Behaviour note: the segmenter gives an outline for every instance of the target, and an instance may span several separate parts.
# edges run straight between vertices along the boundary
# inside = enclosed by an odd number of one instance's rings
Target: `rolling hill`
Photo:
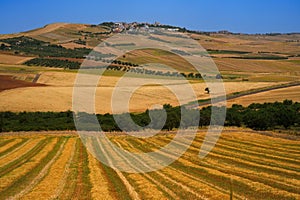
[[[0,105],[1,111],[65,111],[71,109],[72,95],[72,88],[76,75],[77,69],[83,61],[86,55],[101,42],[121,31],[120,28],[137,29],[155,26],[151,24],[132,23],[128,24],[112,23],[103,23],[98,25],[82,24],[55,23],[30,31],[13,34],[0,35],[0,75],[10,76],[14,80],[18,80],[30,82],[34,80],[40,84],[45,84],[38,87],[17,88],[1,92],[0,95],[3,100]],[[156,28],[173,30],[172,35],[183,31],[189,36],[199,42],[207,51],[217,66],[225,83],[226,94],[228,94],[290,82],[298,81],[300,74],[300,50],[299,46],[300,34],[295,33],[285,34],[241,34],[226,32],[196,32],[166,25],[161,25]],[[112,68],[104,73],[105,85],[98,84],[97,94],[100,105],[106,105],[96,109],[99,113],[111,112],[110,105],[106,99],[112,97],[112,92],[116,84],[125,71],[129,72],[132,82],[142,83],[145,78],[149,79],[148,85],[137,90],[130,101],[130,110],[134,112],[143,111],[155,104],[170,103],[177,106],[178,101],[172,92],[162,86],[151,86],[150,82],[155,83],[157,79],[164,79],[165,84],[180,87],[181,81],[176,79],[177,74],[172,75],[162,68],[144,67],[142,71],[136,71],[136,67],[141,69],[141,65],[149,63],[159,63],[167,65],[177,70],[188,78],[196,92],[197,99],[207,99],[208,95],[204,93],[205,84],[201,79],[201,73],[198,79],[194,68],[186,61],[176,54],[158,49],[143,49],[131,51],[111,64]],[[97,53],[94,57],[104,63],[109,61],[110,54]],[[284,93],[284,98],[296,100],[300,100],[296,95],[292,95],[293,88]],[[283,100],[277,92],[275,98],[268,98],[268,101]],[[168,36],[160,35],[152,40],[166,40]],[[249,101],[236,101],[248,106]],[[256,99],[254,95],[250,100],[254,103]],[[56,96],[60,96],[59,100],[55,102]],[[176,37],[172,40],[176,43]]]

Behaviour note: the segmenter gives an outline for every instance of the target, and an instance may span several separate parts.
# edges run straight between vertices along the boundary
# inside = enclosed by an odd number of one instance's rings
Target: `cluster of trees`
[[[240,105],[233,105],[232,108],[228,109],[227,112],[226,122],[225,125],[234,126],[245,126],[257,130],[263,130],[279,128],[289,128],[293,126],[300,127],[300,103],[289,100],[286,100],[282,102],[268,103],[260,104],[254,103],[248,106],[249,107],[244,107]]]
[[[73,118],[73,112],[68,111],[66,112],[22,112],[18,113],[8,112],[0,112],[0,131],[30,131],[53,130],[75,130]]]
[[[121,129],[127,131],[137,131],[143,127],[155,129],[171,130],[180,126],[184,128],[195,126],[222,125],[222,112],[217,112],[217,114],[211,117],[211,107],[206,107],[199,110],[176,107],[166,104],[164,108],[166,112],[166,121],[163,125],[164,117],[161,110],[152,110],[151,114],[154,120],[151,122],[149,115],[150,110],[137,114],[129,113],[134,123],[130,121],[127,114],[121,114],[114,116],[119,119],[121,128],[117,124],[112,114],[97,114],[96,117],[100,124],[103,131],[121,131]],[[225,126],[243,126],[258,130],[279,129],[295,127],[300,127],[300,103],[295,103],[289,100],[281,102],[258,104],[252,104],[248,107],[244,107],[240,105],[234,105],[227,110]],[[73,112],[68,111],[64,112],[22,112],[18,113],[8,112],[0,112],[0,131],[29,131],[52,130],[75,130],[73,118]],[[76,116],[81,128],[87,130],[95,130],[99,128],[92,123],[92,115],[85,113],[77,113]],[[224,107],[215,107],[221,111],[224,111]],[[200,112],[200,121],[196,120],[199,113],[196,112]]]
[[[19,37],[18,37],[3,39],[1,39],[0,42],[3,42],[9,44],[10,46],[5,45],[1,45],[1,49],[4,50],[10,51],[21,52],[28,55],[36,55],[40,57],[56,57],[77,58],[83,58],[90,53],[92,49],[86,48],[79,48],[69,49],[65,48],[60,45],[50,44],[50,43],[34,39],[29,37],[23,36]]]
[[[24,64],[30,66],[38,66],[55,67],[62,68],[75,69],[79,69],[81,64],[80,62],[75,61],[63,60],[59,59],[41,58],[35,58],[25,62]]]

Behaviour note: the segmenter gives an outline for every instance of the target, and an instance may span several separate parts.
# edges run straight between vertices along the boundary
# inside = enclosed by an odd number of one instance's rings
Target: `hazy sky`
[[[212,31],[221,30],[228,30],[234,32],[255,33],[278,32],[300,32],[300,0],[104,0],[39,0],[0,0],[1,9],[0,16],[0,33],[10,33],[24,31],[43,26],[50,23],[57,22],[87,23],[98,24],[104,21],[121,21],[130,22],[134,21],[141,22],[153,22],[157,21],[165,24],[176,25],[194,30]]]

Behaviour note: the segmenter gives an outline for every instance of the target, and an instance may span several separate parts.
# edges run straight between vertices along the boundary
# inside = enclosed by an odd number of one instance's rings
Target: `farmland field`
[[[122,172],[106,166],[94,157],[95,152],[106,150],[100,154],[109,164],[118,159],[126,162],[120,164],[126,167],[134,167],[135,162],[149,170],[149,163],[136,156],[131,160],[122,154],[114,152],[115,160],[107,152],[115,149],[108,145],[102,144],[99,138],[81,137],[74,131],[53,131],[0,133],[0,199],[158,199],[262,199],[267,200],[300,199],[300,142],[298,113],[298,104],[284,99],[300,102],[300,88],[299,83],[300,69],[299,34],[263,35],[215,33],[185,33],[199,42],[211,57],[220,72],[212,75],[204,71],[198,74],[192,66],[179,55],[189,52],[189,46],[184,46],[182,50],[173,49],[169,52],[153,48],[140,49],[131,51],[118,58],[94,86],[87,81],[95,79],[93,67],[103,68],[111,57],[101,53],[101,48],[95,46],[114,35],[113,26],[108,24],[97,25],[56,23],[22,33],[0,35],[0,113],[0,131],[39,130],[74,130],[73,121],[71,116],[73,87],[76,79],[79,62],[71,65],[72,61],[90,60],[91,71],[84,69],[88,77],[77,86],[86,93],[95,87],[95,113],[103,114],[100,118],[109,131],[117,130],[108,113],[120,113],[127,112],[126,102],[130,112],[135,114],[143,125],[149,120],[138,114],[148,109],[161,108],[164,103],[176,106],[193,102],[198,100],[203,106],[207,106],[206,102],[211,98],[210,93],[219,97],[222,93],[204,82],[203,77],[222,78],[228,101],[227,105],[240,104],[247,106],[252,103],[284,101],[270,106],[266,112],[235,106],[232,110],[228,109],[229,117],[225,124],[252,128],[256,130],[263,130],[260,123],[250,126],[252,122],[265,122],[268,131],[260,132],[244,128],[226,127],[213,150],[204,159],[198,156],[207,129],[199,129],[196,137],[185,153],[178,159],[167,167],[153,172],[137,173]],[[119,132],[100,133],[106,134],[111,142],[129,152],[141,153],[146,152],[154,152],[170,143],[174,137],[176,128],[172,127],[168,132],[162,131],[156,135],[148,138],[138,138]],[[155,41],[164,41],[181,44],[178,33],[171,34],[159,34],[147,40],[149,46]],[[168,68],[162,65],[167,65],[187,77],[186,82],[170,73]],[[180,149],[191,135],[187,133],[173,144]],[[143,41],[122,44],[124,48],[138,47]],[[158,156],[172,158],[177,154],[162,151]],[[196,100],[193,94],[184,94],[189,84],[195,92]],[[100,52],[95,57],[86,55],[94,48]],[[170,108],[170,116],[177,122],[176,112]],[[205,124],[208,113],[206,109],[202,114]],[[146,69],[142,73],[137,70],[130,71],[136,67]],[[195,54],[206,57],[202,51],[194,51]],[[281,116],[286,117],[288,123],[282,123]],[[84,146],[83,141],[89,145],[89,150]],[[207,62],[201,64],[205,70]],[[131,37],[125,34],[125,41]],[[271,132],[272,128],[281,132]],[[130,99],[124,98],[131,93]],[[177,96],[183,96],[180,102]],[[8,123],[6,117],[13,120]],[[113,99],[115,94],[120,95]]]
[[[0,199],[35,199],[39,198],[46,199],[229,199],[231,189],[235,199],[300,199],[300,193],[300,138],[296,136],[288,139],[270,136],[245,129],[230,129],[224,130],[221,137],[212,151],[203,160],[198,157],[199,150],[205,135],[205,130],[200,129],[191,146],[179,159],[166,168],[152,172],[138,174],[116,171],[99,162],[88,152],[75,132],[34,132],[2,133],[0,137]],[[147,139],[137,138],[123,134],[116,133],[107,135],[112,142],[129,151],[138,152],[147,152],[156,150],[170,142],[174,136],[173,132],[165,132]],[[181,141],[176,144],[182,145]]]
[[[0,111],[12,111],[16,112],[25,111],[66,111],[72,109],[72,94],[74,82],[76,78],[76,73],[60,71],[42,71],[37,81],[38,84],[44,84],[44,86],[38,87],[33,87],[19,88],[2,91],[0,95],[1,100],[0,105]],[[182,80],[162,79],[151,78],[127,77],[122,78],[125,85],[115,86],[121,78],[116,76],[102,76],[96,91],[96,113],[112,113],[110,100],[113,92],[116,88],[123,94],[131,93],[128,90],[128,86],[131,87],[138,86],[139,84],[146,85],[135,90],[130,99],[129,106],[131,112],[142,112],[152,107],[150,105],[169,103],[174,106],[178,104],[178,99],[166,86],[182,91],[187,85]],[[227,94],[280,84],[277,82],[258,82],[244,81],[238,83],[234,81],[223,82]],[[196,80],[192,80],[191,85],[196,93],[197,99],[206,99],[210,96],[203,90],[208,86],[202,81]],[[33,79],[37,73],[30,72],[32,73],[21,73],[9,74],[17,79],[24,79],[29,78]],[[192,97],[188,96],[185,99],[185,103],[193,101]],[[121,108],[117,108],[119,112],[126,112]],[[154,84],[158,82],[164,84],[162,85]],[[124,107],[124,102],[118,104]],[[33,83],[27,83],[30,84],[37,85]],[[289,99],[289,96],[284,97]]]
[[[285,88],[274,90],[263,92],[258,94],[254,94],[230,100],[227,101],[227,106],[231,106],[233,104],[239,104],[245,106],[247,106],[254,102],[257,103],[273,102],[275,98],[278,101],[282,101],[286,99],[289,99],[298,102],[300,101],[300,86],[295,86],[293,87]]]
[[[5,64],[20,64],[24,62],[33,58],[33,57],[18,56],[14,55],[6,54],[1,54],[0,52],[0,63]]]

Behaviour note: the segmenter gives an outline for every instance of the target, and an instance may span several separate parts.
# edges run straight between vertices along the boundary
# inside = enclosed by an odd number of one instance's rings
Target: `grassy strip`
[[[251,154],[243,154],[243,152],[229,150],[224,147],[220,147],[219,145],[216,145],[214,150],[212,151],[215,153],[222,156],[226,156],[231,155],[229,156],[237,160],[242,160],[251,162],[256,164],[269,166],[272,167],[284,169],[296,172],[300,172],[299,164],[291,166],[289,165],[285,162],[277,162],[280,160],[270,159],[265,159],[259,156],[260,157],[254,156],[249,155]]]
[[[234,164],[235,166],[239,166],[242,168],[247,168],[251,169],[255,171],[266,172],[272,174],[276,174],[289,178],[296,178],[300,179],[300,175],[296,172],[291,171],[287,172],[287,170],[283,169],[282,170],[277,167],[270,166],[266,166],[267,163],[262,163],[258,161],[256,161],[252,159],[248,159],[248,161],[243,157],[244,158],[237,157],[233,155],[228,156],[228,155],[221,152],[219,152],[213,151],[209,153],[210,158],[222,161],[229,164]],[[196,156],[198,155],[199,151],[199,146],[192,146],[186,151]],[[180,146],[181,145],[178,141],[176,145]],[[159,142],[160,142],[165,139],[162,138]]]
[[[106,176],[105,176],[103,171],[98,160],[90,153],[88,155],[89,160],[90,178],[90,179],[92,186],[91,193],[92,199],[103,199],[110,200],[110,199],[114,200],[116,197],[115,195],[111,193],[110,186],[108,183]]]
[[[257,166],[247,165],[248,163],[241,162],[236,159],[231,159],[231,152],[228,153],[229,157],[224,158],[217,155],[211,154],[204,160],[201,161],[203,162],[198,161],[197,157],[198,151],[197,147],[194,147],[193,150],[189,149],[188,151],[190,152],[189,156],[194,156],[196,159],[193,161],[192,159],[188,159],[188,160],[194,163],[203,167],[212,168],[219,171],[227,174],[228,173],[244,178],[248,179],[254,182],[258,182],[263,183],[270,186],[271,187],[276,188],[290,192],[294,193],[298,193],[297,187],[293,186],[290,186],[278,181],[273,179],[273,180],[268,177],[262,176],[262,174],[257,175],[259,171],[260,172],[264,172],[261,170],[268,170],[266,174],[279,175],[275,173],[273,172],[277,170],[267,169],[266,169],[262,166]],[[225,168],[228,166],[233,166],[236,168],[240,168],[241,170],[242,171],[237,170],[227,169]],[[248,173],[250,172],[245,173],[243,169],[245,169],[253,171],[253,173]],[[279,176],[284,177],[285,180],[287,175],[284,173]],[[216,162],[211,162],[208,160],[212,160]],[[217,165],[220,165],[220,163],[224,164],[220,166]],[[292,178],[293,176],[289,177]],[[213,152],[216,153],[216,151]],[[273,161],[276,162],[276,160]]]
[[[1,158],[4,154],[5,155],[15,149],[22,145],[30,139],[28,138],[23,138],[21,142],[17,143],[11,147],[7,149],[4,151],[0,152],[0,156]]]
[[[252,149],[255,151],[259,151],[260,152],[262,151],[267,153],[271,155],[282,156],[283,156],[287,158],[294,159],[300,156],[300,154],[294,151],[290,152],[289,149],[285,148],[281,148],[273,147],[273,148],[269,146],[251,142],[239,140],[238,143],[236,140],[227,138],[222,138],[223,141],[229,142],[234,146],[240,146],[243,148]],[[254,147],[256,149],[253,149]]]
[[[80,139],[78,138],[75,145],[75,150],[73,159],[70,165],[70,170],[68,176],[66,180],[66,183],[62,191],[57,199],[72,199],[72,194],[74,193],[76,186],[77,182],[76,182],[78,174],[78,170],[79,156],[80,143]]]
[[[223,142],[221,145],[222,139],[215,145],[214,150],[214,152],[220,155],[224,155],[225,156],[230,155],[235,158],[244,160],[258,164],[267,165],[272,167],[276,167],[293,171],[300,172],[300,168],[298,167],[300,163],[295,160],[290,160],[276,157],[268,155],[261,153],[252,152],[247,150],[243,150],[242,148],[238,148],[227,145]],[[200,146],[201,142],[199,140],[195,139],[193,144],[191,145],[196,148]]]
[[[12,196],[16,194],[20,191],[27,187],[27,186],[40,172],[47,164],[55,156],[61,145],[66,139],[65,137],[60,137],[58,141],[50,152],[41,160],[39,164],[30,171],[23,176],[17,180],[16,180],[8,187],[2,191],[1,190],[2,195],[0,195],[0,200],[2,199],[6,199],[6,197],[8,197]],[[49,138],[46,139],[41,141],[41,142],[49,140]]]
[[[258,172],[265,172],[271,174],[275,174],[288,178],[296,179],[300,179],[300,175],[296,172],[286,170],[281,168],[269,166],[266,166],[267,163],[261,163],[252,159],[248,159],[237,157],[233,155],[228,155],[214,150],[209,154],[209,158],[217,160],[218,160],[218,162],[228,163],[226,164],[237,166],[241,168],[251,169],[257,173]],[[186,151],[189,153],[197,157],[197,156],[199,152],[198,146],[192,146]],[[176,145],[182,145],[178,143],[177,143]]]
[[[162,187],[147,176],[146,176],[142,174],[136,174],[124,173],[124,175],[126,178],[130,183],[136,190],[142,199],[163,199],[165,198],[170,199],[174,199],[170,194],[165,191]]]
[[[146,173],[152,178],[156,180],[159,180],[160,184],[164,185],[165,187],[169,189],[176,194],[179,198],[180,199],[199,199],[198,197],[188,191],[184,190],[181,186],[177,180],[176,182],[177,184],[173,183],[175,182],[169,182],[171,181],[164,178],[160,175],[155,172],[148,172],[150,173]]]
[[[270,178],[260,173],[258,175],[254,173],[250,173],[247,169],[242,169],[234,170],[238,168],[223,165],[218,165],[218,161],[214,162],[210,161],[206,161],[207,165],[209,166],[215,165],[215,169],[227,174],[231,174],[239,177],[247,179],[253,182],[263,183],[264,184],[273,188],[274,188],[286,191],[292,193],[296,194],[299,193],[298,187],[292,183],[288,184],[284,183],[287,180],[281,181],[277,179],[275,181],[274,178],[270,177]],[[286,178],[282,176],[282,180]]]
[[[89,163],[87,150],[81,141],[79,144],[79,152],[78,157],[79,155],[79,161],[77,170],[78,170],[77,182],[73,196],[79,199],[91,199],[91,191],[92,187],[89,176],[90,170],[88,166],[88,161]]]
[[[148,179],[148,180],[154,183],[155,183],[154,180],[159,180],[158,183],[162,185],[166,188],[162,188],[160,189],[166,190],[166,189],[171,191],[177,196],[181,199],[186,198],[190,199],[194,198],[198,199],[198,198],[202,199],[203,198],[207,198],[196,192],[193,189],[199,189],[189,187],[185,184],[187,183],[182,183],[182,181],[175,181],[167,175],[166,175],[160,170],[158,171],[152,172],[143,175]],[[140,142],[136,142],[138,143],[132,145],[136,146],[137,145],[142,152],[146,151],[149,149],[144,147],[147,145],[141,144]],[[144,163],[142,162],[144,161],[137,158],[135,158],[136,161],[140,163]],[[172,187],[168,187],[165,183],[161,183],[161,180],[164,180],[168,185],[172,185]],[[174,191],[174,187],[176,187],[179,189]],[[135,140],[132,140],[133,144],[135,141]],[[136,140],[140,141],[142,140],[138,139]],[[156,177],[158,178],[153,178]],[[151,176],[151,180],[150,178]]]
[[[30,139],[22,145],[5,155],[4,154],[1,158],[0,156],[0,167],[1,167],[21,157],[33,148],[41,139]]]
[[[104,171],[106,175],[108,182],[110,185],[112,190],[112,194],[113,192],[117,198],[118,199],[126,200],[130,200],[131,198],[125,186],[122,181],[118,175],[112,168],[107,166],[104,164],[100,164],[100,166]],[[96,140],[93,140],[93,146],[95,150],[95,152],[101,152],[101,151],[98,144]]]
[[[31,182],[31,187],[29,186],[24,190],[23,191],[24,196],[21,197],[24,199],[35,199],[39,198],[46,199],[50,199],[51,195],[55,194],[55,190],[59,187],[59,184],[62,180],[69,158],[72,154],[73,149],[74,150],[75,138],[71,138],[62,145],[56,155],[45,167],[41,172],[39,175],[40,177],[37,176],[33,182]],[[20,192],[18,195],[19,196]]]
[[[263,154],[259,149],[253,150],[249,150],[249,147],[251,146],[237,146],[230,142],[224,142],[223,139],[222,139],[217,142],[216,147],[220,147],[231,151],[237,151],[246,155],[250,155],[258,157],[260,157],[268,159],[272,159],[278,161],[286,163],[289,163],[300,166],[300,162],[296,159],[294,159],[283,157],[282,158],[282,154],[279,154],[280,156],[271,153],[266,153],[264,150]]]
[[[16,139],[12,138],[14,139],[6,139],[8,140],[4,139],[4,140],[0,142],[0,147],[2,147],[9,143],[14,141]]]
[[[49,142],[49,138],[47,138],[40,141],[40,142],[29,151],[25,154],[19,158],[7,164],[0,168],[0,177],[1,177],[8,173],[27,162],[31,160],[34,155],[38,152]]]
[[[177,169],[193,176],[201,178],[204,181],[225,189],[225,190],[230,191],[231,182],[230,178],[230,174],[235,175],[237,175],[232,171],[226,171],[222,170],[222,165],[218,168],[212,167],[211,165],[203,164],[198,163],[199,167],[195,168],[196,167],[187,166],[177,161],[175,161],[171,166]],[[254,187],[250,184],[246,182],[243,181],[245,180],[236,180],[236,179],[232,181],[233,191],[233,192],[250,199],[288,199],[287,196],[270,192],[265,190],[261,191],[264,188],[260,188],[260,192]],[[203,166],[215,169],[224,174],[222,176],[221,173],[217,173],[211,172],[204,168],[203,167]],[[251,183],[255,183],[255,180],[250,180]]]
[[[268,182],[268,179],[263,178],[251,175],[249,178],[249,173],[247,174],[240,173],[237,171],[226,171],[222,166],[218,167],[215,166],[216,163],[213,164],[207,164],[202,161],[199,161],[198,156],[198,151],[194,151],[196,152],[193,152],[194,160],[189,156],[188,161],[189,161],[195,164],[200,167],[203,167],[215,169],[226,174],[234,174],[238,176],[244,177],[248,179],[251,178],[250,180],[263,183],[273,187],[292,192],[297,193],[296,189],[295,187],[291,188],[291,187],[287,188],[287,186],[283,184],[274,183],[273,181]],[[199,177],[204,180],[217,185],[227,190],[231,189],[226,186],[230,186],[230,179],[222,176],[213,174],[202,168],[195,168],[188,166],[180,164],[178,164],[177,160],[176,162],[171,165],[172,166],[184,172],[194,176],[198,174]],[[237,183],[237,182],[234,184],[239,184],[238,188],[245,188],[245,189],[250,186],[243,183]],[[220,163],[224,164],[226,160],[223,162],[217,159],[218,161],[217,163]],[[242,196],[244,193],[244,189],[242,189],[240,193]],[[253,189],[249,188],[246,190],[253,190]],[[147,144],[142,145],[147,147]],[[263,193],[259,194],[262,195],[266,195]],[[214,180],[210,180],[210,176],[212,179]],[[220,185],[220,184],[224,183],[226,184]],[[257,192],[253,191],[253,194]],[[280,198],[282,197],[279,194]],[[177,161],[177,166],[176,164]]]
[[[275,132],[269,131],[264,131],[244,130],[246,131],[237,130],[233,131],[227,130],[228,131],[224,131],[224,133],[221,138],[228,139],[232,139],[232,135],[239,140],[243,141],[247,141],[263,146],[265,146],[268,150],[271,146],[272,148],[276,148],[279,150],[287,150],[291,152],[291,153],[295,153],[300,154],[300,148],[299,150],[300,145],[298,141],[299,141],[299,138],[293,137],[295,138],[286,138],[282,137],[279,134],[275,135]],[[266,140],[266,136],[269,136],[268,140]],[[226,133],[230,133],[231,134],[226,134]],[[273,135],[274,133],[274,137],[272,137]],[[251,136],[255,135],[255,137]]]
[[[45,190],[45,188],[43,189],[39,189],[37,186],[46,176],[49,172],[49,171],[52,166],[57,160],[61,155],[64,148],[66,144],[67,140],[64,140],[60,147],[53,158],[47,163],[39,173],[34,178],[25,188],[12,197],[10,198],[15,199],[17,199],[21,197],[25,199],[28,199],[28,197],[24,195],[31,191],[31,192],[36,189],[43,190]],[[43,192],[39,192],[39,197],[41,197],[43,196]],[[47,190],[49,187],[48,185]],[[52,176],[51,178],[53,178]]]
[[[144,199],[143,195],[147,196],[151,196],[151,199],[159,199],[167,197],[169,199],[177,199],[175,198],[176,194],[170,191],[167,191],[165,186],[161,185],[160,182],[154,179],[148,174],[137,174],[123,173],[126,178],[135,189],[138,193],[140,195],[142,195],[141,198]],[[133,152],[140,153],[143,151],[139,148],[136,148],[126,140],[132,137],[124,136],[125,137],[120,136],[122,137],[117,137],[117,140],[113,140],[114,143],[121,148],[123,148],[130,152]],[[153,190],[157,190],[162,193],[158,194],[159,193],[151,194]],[[149,182],[143,182],[141,186],[141,180],[145,180]],[[150,193],[149,189],[152,188]],[[141,138],[135,138],[138,140]],[[171,196],[170,192],[173,194]],[[122,140],[119,139],[124,139]],[[144,187],[149,187],[147,188]]]
[[[80,199],[91,199],[91,193],[92,185],[90,181],[89,176],[90,171],[88,165],[88,155],[86,149],[79,138],[78,138],[75,145],[75,149],[74,158],[70,166],[70,171],[68,177],[67,177],[65,186],[62,191],[58,198],[59,199],[71,199],[75,198]]]
[[[144,178],[145,177],[154,184],[156,185],[160,188],[166,193],[168,193],[169,197],[170,195],[172,199],[178,199],[178,196],[172,191],[163,185],[157,180],[156,180],[147,173],[143,173]],[[121,153],[115,153],[121,158],[129,165],[135,169],[139,171],[141,170],[136,166],[133,165],[132,162],[137,162],[145,166],[147,166],[147,164],[146,164],[138,158],[136,157],[134,157],[135,161],[129,161],[127,157]],[[117,143],[116,141],[117,145],[117,146],[121,147],[121,146],[118,141]],[[160,176],[163,178],[168,178],[163,175]],[[110,144],[107,145],[109,146],[113,149],[115,147],[110,146]],[[108,149],[110,147],[105,147]],[[130,149],[134,149],[134,146],[133,148]],[[177,182],[176,184],[178,185]]]

